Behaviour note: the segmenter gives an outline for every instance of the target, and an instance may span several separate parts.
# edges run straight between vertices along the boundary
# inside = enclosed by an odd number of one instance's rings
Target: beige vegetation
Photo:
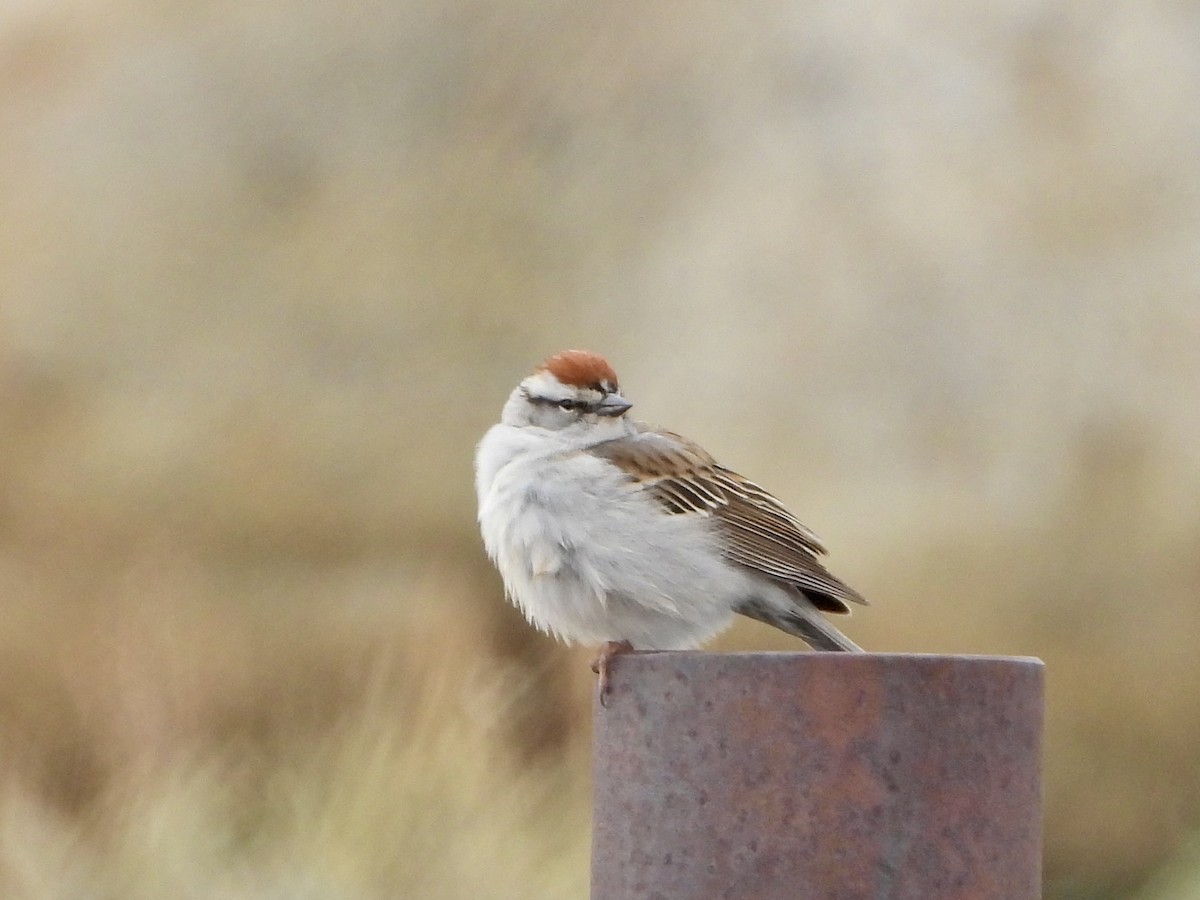
[[[1200,551],[1200,20],[1186,4],[722,3],[262,3],[29,0],[0,6],[0,896],[15,898],[298,897],[585,897],[587,885],[589,677],[585,656],[530,633],[505,603],[475,537],[469,458],[513,382],[543,354],[572,345],[606,352],[642,416],[687,433],[782,496],[833,548],[832,567],[876,602],[846,629],[871,649],[1038,654],[1048,662],[1046,897],[1164,900],[1193,896],[1200,873]],[[747,622],[718,647],[794,648],[786,638]]]

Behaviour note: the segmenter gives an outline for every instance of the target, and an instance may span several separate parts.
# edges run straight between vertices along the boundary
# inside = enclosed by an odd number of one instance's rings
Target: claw
[[[627,640],[609,641],[604,644],[592,664],[592,671],[598,675],[597,688],[599,704],[603,707],[607,707],[607,697],[610,692],[610,667],[612,659],[618,655],[633,652],[633,645]]]

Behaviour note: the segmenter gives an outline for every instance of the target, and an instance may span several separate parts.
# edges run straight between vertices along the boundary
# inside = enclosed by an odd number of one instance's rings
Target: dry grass
[[[51,622],[8,622],[3,632],[5,669],[0,704],[3,764],[0,776],[0,895],[13,898],[301,897],[330,898],[583,897],[587,879],[586,743],[576,742],[554,757],[531,761],[517,753],[510,727],[519,705],[537,687],[529,676],[491,656],[476,629],[463,626],[463,599],[444,586],[436,597],[409,590],[406,602],[454,615],[438,620],[377,610],[357,621],[340,610],[278,605],[256,610],[147,575],[148,570],[180,571],[181,558],[149,560],[122,579],[123,592],[85,605],[60,603]]]

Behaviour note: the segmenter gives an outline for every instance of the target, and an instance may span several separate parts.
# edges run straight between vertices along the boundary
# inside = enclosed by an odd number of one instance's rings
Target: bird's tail
[[[861,648],[842,633],[818,611],[784,614],[772,624],[802,639],[813,649],[823,651],[863,652]]]
[[[814,607],[797,603],[789,608],[782,610],[757,604],[738,608],[739,613],[773,626],[802,639],[816,651],[863,652],[861,648],[838,630]]]

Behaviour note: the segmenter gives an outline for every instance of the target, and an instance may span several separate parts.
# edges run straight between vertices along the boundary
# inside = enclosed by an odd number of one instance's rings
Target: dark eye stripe
[[[567,410],[591,410],[599,407],[599,403],[589,403],[585,401],[568,398],[556,399],[550,397],[538,396],[525,392],[525,396],[528,401],[537,405],[558,407]]]

